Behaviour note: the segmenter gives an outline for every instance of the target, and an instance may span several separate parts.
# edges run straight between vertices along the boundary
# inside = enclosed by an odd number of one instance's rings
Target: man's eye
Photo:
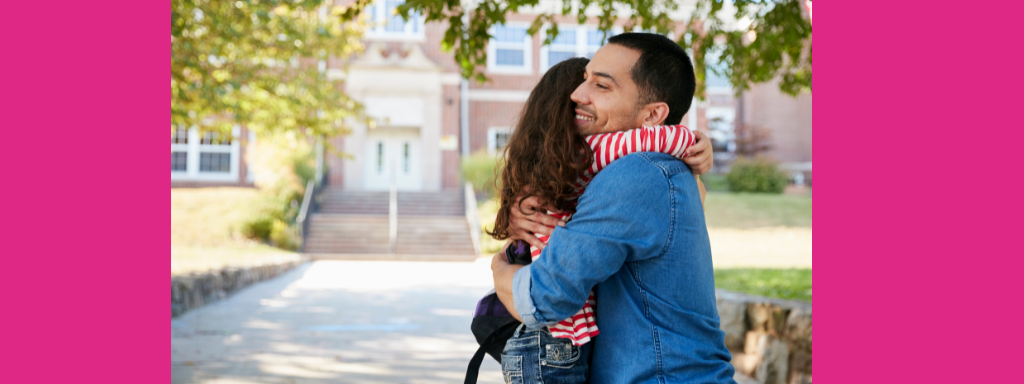
[[[596,86],[601,89],[605,90],[609,89],[608,87],[602,84],[598,83]]]

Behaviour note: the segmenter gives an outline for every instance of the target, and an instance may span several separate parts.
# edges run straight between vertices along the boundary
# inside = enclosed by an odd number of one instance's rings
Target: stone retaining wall
[[[278,276],[301,264],[303,261],[298,260],[283,263],[262,265],[246,267],[232,267],[201,273],[193,273],[175,276],[171,276],[172,294],[172,317],[178,316],[188,311],[224,298],[233,293],[252,284]]]
[[[717,290],[717,306],[721,321],[720,327],[726,334],[725,342],[733,357],[732,363],[737,371],[752,378],[758,383],[775,384],[810,384],[812,369],[812,318],[811,303],[807,302],[775,299]]]

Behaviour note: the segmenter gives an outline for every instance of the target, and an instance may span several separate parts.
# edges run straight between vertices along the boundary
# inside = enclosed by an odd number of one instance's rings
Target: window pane
[[[593,47],[600,47],[607,41],[603,39],[604,35],[604,32],[594,29],[596,30],[588,30],[587,37],[587,45]],[[614,32],[610,31],[609,30],[608,35],[609,38],[614,36]]]
[[[377,174],[383,174],[384,147],[384,145],[382,142],[378,142],[377,147]]]
[[[172,152],[172,171],[178,171],[182,172],[187,171],[187,152]]]
[[[221,173],[230,173],[230,165],[231,155],[228,153],[200,153],[200,172]]]
[[[499,151],[503,149],[507,143],[510,137],[511,133],[496,133],[495,145],[496,147],[495,149]]]
[[[526,28],[507,27],[503,26],[497,26],[495,29],[495,39],[497,42],[501,42],[522,43],[527,35],[526,34]]]
[[[496,63],[499,65],[522,66],[524,63],[524,50],[497,49],[496,52]]]
[[[208,145],[219,145],[228,146],[231,144],[231,140],[227,137],[223,137],[219,132],[207,132],[202,134],[201,139],[201,144]]]
[[[717,47],[708,51],[705,64],[706,66],[706,76],[705,87],[724,87],[731,88],[731,84],[729,78],[724,75],[728,65],[727,63],[718,64],[718,61],[721,56],[721,51]],[[719,75],[714,72],[714,69],[718,69],[723,75]]]
[[[567,59],[574,57],[574,52],[558,51],[549,51],[548,56],[548,65],[553,66]]]
[[[576,43],[576,30],[573,28],[559,28],[559,34],[552,43],[552,45],[558,44],[559,45],[570,45],[574,46]]]
[[[172,144],[187,144],[188,136],[188,130],[183,128],[177,128],[172,135]]]
[[[409,173],[410,158],[410,145],[407,141],[405,144],[404,142],[403,165],[403,171],[404,175]]]

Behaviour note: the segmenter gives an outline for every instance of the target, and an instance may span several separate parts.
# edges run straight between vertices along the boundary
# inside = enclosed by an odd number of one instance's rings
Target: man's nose
[[[589,104],[589,98],[586,91],[586,81],[578,86],[576,90],[570,95],[570,99],[574,102],[578,104]]]

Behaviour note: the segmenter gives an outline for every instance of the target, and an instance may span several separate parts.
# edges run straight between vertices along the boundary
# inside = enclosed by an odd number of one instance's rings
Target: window
[[[512,134],[512,129],[508,127],[492,127],[488,129],[488,140],[487,149],[489,154],[499,154],[507,144]]]
[[[488,45],[488,71],[495,73],[518,74],[532,74],[532,37],[527,34],[528,25],[500,25],[494,27],[491,31],[492,38]]]
[[[712,92],[731,93],[731,83],[728,77],[726,76],[727,64],[718,65],[718,61],[722,53],[722,47],[717,46],[708,50],[705,62],[706,73],[705,84],[707,91]],[[715,73],[716,68],[721,74]]]
[[[545,71],[556,64],[572,57],[581,57],[592,58],[595,53],[607,40],[602,32],[594,26],[579,27],[572,25],[563,26],[559,24],[559,34],[551,44],[541,48],[541,68]],[[607,33],[609,38],[621,32],[621,28],[615,27]],[[542,36],[545,36],[546,31],[542,31]]]
[[[239,135],[240,128],[235,126],[230,137],[217,132],[206,132],[200,133],[196,128],[188,129],[179,126],[172,131],[171,144],[171,180],[206,181],[237,181],[239,165],[239,142],[233,138]]]
[[[396,14],[396,8],[404,3],[404,0],[378,0],[366,7],[367,17],[366,21],[368,25],[366,36],[370,38],[378,38],[404,40],[422,40],[425,38],[424,29],[424,24],[425,18],[415,12],[410,14],[408,23],[399,15]]]
[[[403,145],[403,173],[408,175],[410,170],[410,143],[406,141]]]

